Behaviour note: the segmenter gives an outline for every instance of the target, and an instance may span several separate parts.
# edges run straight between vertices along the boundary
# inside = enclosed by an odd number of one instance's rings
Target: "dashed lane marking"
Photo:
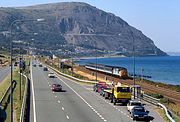
[[[66,118],[69,119],[69,117],[70,116],[66,115]]]
[[[64,111],[64,107],[62,107],[63,112]]]
[[[103,119],[102,119],[102,115],[101,114],[101,118],[100,115],[88,102],[79,94],[70,86],[65,82],[58,76],[59,79],[67,86],[80,98],[85,102],[83,103],[85,103],[95,112],[103,121],[107,121],[108,120],[104,119],[104,116]],[[91,106],[92,107],[90,107],[90,106]]]
[[[100,97],[95,93],[94,92],[89,90],[89,91],[99,98],[101,99],[107,103],[120,112],[121,112],[121,114],[127,115],[129,117],[127,114],[119,109],[111,103],[106,101],[106,100],[101,97]],[[89,89],[83,86],[81,87],[83,87],[88,90]]]

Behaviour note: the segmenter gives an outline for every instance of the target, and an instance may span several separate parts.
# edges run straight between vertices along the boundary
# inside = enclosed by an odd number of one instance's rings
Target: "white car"
[[[131,113],[133,108],[135,107],[142,106],[144,105],[140,102],[142,101],[134,101],[133,100],[129,101],[129,103],[127,105],[127,110]]]
[[[54,78],[55,76],[55,74],[51,72],[48,74],[49,79],[50,78]]]

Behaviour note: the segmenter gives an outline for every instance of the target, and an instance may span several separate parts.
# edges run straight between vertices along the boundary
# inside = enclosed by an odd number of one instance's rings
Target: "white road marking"
[[[64,111],[64,107],[62,107],[63,112]]]
[[[57,96],[54,97],[57,98]]]
[[[100,115],[88,102],[80,95],[71,87],[58,76],[59,79],[67,86],[79,97],[85,102],[83,103],[85,103],[98,115],[102,120],[102,116],[101,114],[101,118]],[[104,121],[108,121],[104,119],[103,119]],[[91,106],[92,107],[90,107],[90,106]],[[103,118],[104,118],[104,117],[103,116]]]
[[[58,102],[59,103],[60,103],[59,99]]]
[[[66,118],[69,119],[69,116],[67,114]]]
[[[31,61],[31,78],[32,84],[31,82],[32,86],[32,90],[33,104],[33,110],[34,118],[34,122],[36,122],[36,111],[35,107],[36,109],[35,104],[35,98],[34,89],[34,85],[32,73],[32,59]]]

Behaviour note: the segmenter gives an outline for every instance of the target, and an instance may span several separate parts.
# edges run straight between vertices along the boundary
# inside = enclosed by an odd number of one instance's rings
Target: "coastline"
[[[143,69],[143,75],[152,76],[152,78],[144,78],[148,81],[151,81],[158,84],[161,84],[174,86],[178,86],[180,85],[178,72],[180,71],[177,67],[179,66],[178,62],[180,61],[180,57],[178,56],[170,56],[166,57],[140,57],[136,58],[136,72],[137,74],[141,74],[142,72],[142,67]],[[129,73],[132,73],[133,66],[133,62],[131,57],[130,57],[123,59],[123,56],[104,56],[102,57],[97,57],[98,59],[98,63],[99,61],[101,65],[102,64],[116,66],[121,66],[127,68]],[[76,64],[85,64],[88,62],[96,63],[96,57],[83,57],[79,59],[81,60],[76,62],[78,63]],[[173,61],[177,61],[175,65]],[[168,63],[169,61],[170,63],[170,64]],[[107,61],[106,59],[107,57]],[[112,57],[112,61],[111,59]],[[154,60],[151,60],[152,59]]]
[[[97,59],[108,58],[123,58],[128,56],[121,55],[117,56],[119,55],[114,56],[110,56],[106,55],[104,56],[100,56],[94,57],[96,56],[88,57],[81,57],[78,59],[83,60],[90,59],[94,59],[99,58]]]

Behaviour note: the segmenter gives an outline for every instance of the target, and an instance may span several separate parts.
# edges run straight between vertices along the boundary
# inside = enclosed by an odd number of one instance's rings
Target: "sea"
[[[134,58],[132,57],[122,57],[100,58],[98,57],[96,61],[96,58],[92,58],[80,59],[77,63],[81,65],[84,65],[90,63],[96,63],[97,60],[97,64],[103,64],[111,66],[115,66],[124,67],[128,70],[129,75],[132,75],[135,67],[135,74],[138,75],[151,76],[145,79],[147,79],[152,81],[175,85],[180,85],[180,56],[165,56],[161,57],[135,57],[135,66],[133,62]]]

